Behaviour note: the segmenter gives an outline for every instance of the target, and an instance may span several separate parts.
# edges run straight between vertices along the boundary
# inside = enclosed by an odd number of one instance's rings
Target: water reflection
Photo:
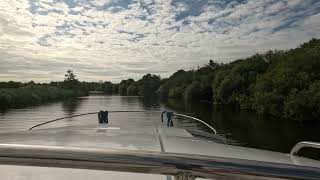
[[[67,116],[71,116],[76,114],[74,113],[77,112],[77,111],[83,100],[84,99],[78,98],[71,98],[73,99],[69,99],[62,102],[62,108],[65,113],[66,111]]]
[[[296,143],[303,140],[320,141],[320,135],[318,131],[320,124],[300,124],[289,121],[280,120],[268,117],[260,116],[252,112],[241,111],[229,106],[215,105],[203,102],[188,102],[172,99],[161,102],[157,96],[143,97],[129,96],[91,95],[91,96],[63,101],[50,103],[39,106],[28,107],[21,109],[12,109],[0,113],[0,132],[8,132],[24,130],[38,123],[66,116],[102,110],[171,110],[191,115],[199,118],[205,121],[217,129],[219,134],[223,135],[228,138],[228,142],[256,148],[286,152]],[[110,114],[111,123],[141,125],[153,125],[161,122],[159,113],[128,113],[119,114]],[[51,125],[53,127],[59,127],[78,123],[82,125],[93,124],[97,123],[97,117],[94,115],[90,116],[80,117],[74,119]],[[192,120],[178,119],[176,125],[200,131],[211,131],[203,125]]]
[[[144,108],[143,107],[142,97],[138,96],[120,96],[120,98],[121,104],[125,106],[128,110],[132,110]]]
[[[146,109],[154,110],[155,109],[159,109],[160,107],[160,100],[159,96],[155,95],[150,95],[152,96],[144,97],[142,99],[143,103],[143,107]]]
[[[163,102],[165,106],[177,111],[195,116],[205,121],[217,129],[219,133],[225,136],[230,140],[234,140],[242,145],[262,149],[285,152],[288,152],[294,144],[303,140],[316,141],[320,142],[320,135],[318,131],[320,124],[301,124],[287,120],[276,119],[271,117],[260,116],[253,112],[245,111],[240,111],[231,106],[219,105],[215,105],[203,102],[185,102],[171,99]],[[206,131],[206,129],[200,126],[196,127]]]

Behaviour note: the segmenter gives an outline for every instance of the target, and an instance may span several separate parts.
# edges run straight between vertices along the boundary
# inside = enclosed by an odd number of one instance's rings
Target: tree
[[[139,93],[144,96],[148,96],[153,94],[159,89],[161,82],[160,77],[155,75],[148,74],[144,76],[143,77],[140,82],[141,86],[140,92]]]
[[[73,81],[77,80],[76,77],[76,76],[72,70],[70,69],[66,71],[68,72],[65,74],[65,81]]]
[[[221,65],[219,64],[213,60],[209,60],[209,61],[208,65],[204,65],[207,67],[210,67],[211,69],[215,69],[219,67]]]
[[[121,95],[127,95],[127,90],[130,85],[136,82],[132,79],[128,79],[126,80],[122,80],[119,85],[118,88],[118,93]]]
[[[200,90],[201,86],[199,82],[197,81],[195,81],[189,85],[186,89],[185,91],[184,98],[187,100],[192,100],[199,99],[200,97],[200,92],[201,94]]]
[[[319,93],[315,92],[320,89],[316,82],[319,80],[320,74],[320,40],[311,40],[311,41],[302,45],[298,48],[274,55],[274,53],[267,53],[269,59],[268,61],[272,63],[266,72],[258,77],[252,88],[252,94],[250,99],[253,105],[253,109],[264,113],[295,120],[302,120],[319,119],[319,116],[315,116],[312,114],[318,114],[319,110],[317,109],[317,105],[312,104],[318,104]]]
[[[106,93],[111,94],[113,93],[113,84],[111,82],[107,81],[103,83],[102,86],[102,91]]]
[[[69,69],[65,75],[65,79],[63,83],[62,84],[62,88],[71,89],[79,89],[80,82],[79,84],[79,82],[77,78],[76,80],[76,76],[73,71]]]
[[[127,91],[126,95],[127,94],[129,96],[135,96],[139,94],[139,88],[137,84],[136,83],[132,83],[132,84],[128,86]]]

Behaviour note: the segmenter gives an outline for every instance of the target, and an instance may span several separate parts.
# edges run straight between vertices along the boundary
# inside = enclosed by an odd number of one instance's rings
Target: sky
[[[221,63],[225,63],[272,49],[286,49],[293,48],[311,39],[320,37],[320,0],[315,0],[0,0],[0,81],[27,81],[46,82],[63,80],[65,72],[69,69],[74,70],[80,81],[108,81],[117,82],[128,78],[139,79],[145,74],[150,73],[166,77],[180,69],[188,70],[206,64],[211,59]]]

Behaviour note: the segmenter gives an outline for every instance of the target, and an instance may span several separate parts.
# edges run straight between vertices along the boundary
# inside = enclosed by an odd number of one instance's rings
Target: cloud
[[[320,36],[320,2],[316,0],[93,0],[89,1],[83,0],[2,0],[0,4],[0,81],[16,80],[21,81],[33,80],[38,81],[62,80],[64,72],[69,68],[74,69],[81,80],[105,80],[118,82],[122,79],[131,78],[140,78],[143,74],[152,73],[166,77],[179,69],[190,69],[206,63],[210,58],[220,62],[227,62],[271,49],[286,49],[294,47],[312,38]]]

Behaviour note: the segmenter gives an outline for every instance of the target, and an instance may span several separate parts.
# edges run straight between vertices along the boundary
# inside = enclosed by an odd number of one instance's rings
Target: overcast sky
[[[286,49],[295,47],[313,37],[320,38],[320,0],[315,0],[0,0],[0,81],[29,81],[46,82],[54,80],[63,80],[66,69],[73,69],[78,76],[80,80],[93,81],[106,80],[114,82],[118,82],[122,79],[132,78],[137,79],[147,73],[151,73],[167,77],[179,69],[189,69],[205,64],[211,59],[220,62],[227,62],[271,49]]]

